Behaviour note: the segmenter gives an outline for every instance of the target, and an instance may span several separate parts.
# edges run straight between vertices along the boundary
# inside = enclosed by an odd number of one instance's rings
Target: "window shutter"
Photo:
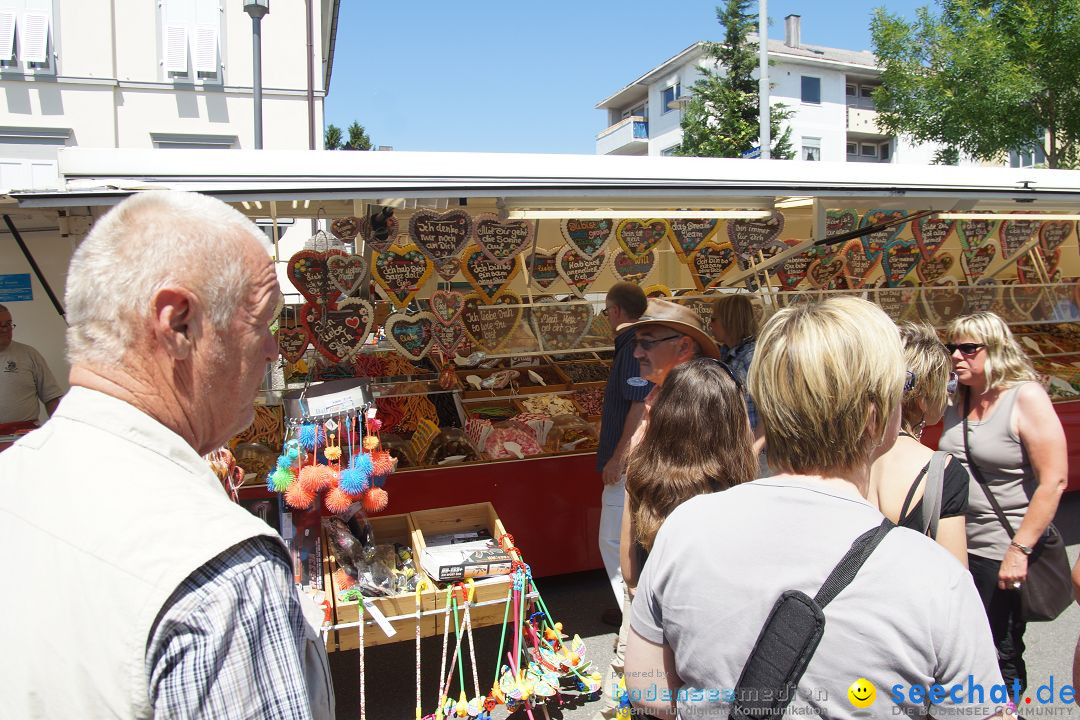
[[[13,56],[14,52],[14,43],[16,23],[16,12],[12,9],[0,9],[0,59],[7,60]]]
[[[186,73],[188,69],[188,50],[187,27],[180,25],[168,24],[165,29],[165,70],[169,72]]]
[[[45,12],[27,11],[23,15],[20,31],[20,59],[26,62],[43,63],[48,62],[48,42],[50,19],[50,14]]]
[[[195,71],[205,73],[216,74],[218,70],[218,30],[216,26],[200,25],[195,28],[193,63]]]

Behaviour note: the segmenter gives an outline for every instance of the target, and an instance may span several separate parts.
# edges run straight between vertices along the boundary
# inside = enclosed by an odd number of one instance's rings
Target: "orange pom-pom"
[[[388,504],[388,494],[384,489],[376,487],[371,487],[363,495],[362,502],[365,510],[370,514],[375,514],[384,510]]]
[[[358,582],[343,569],[340,568],[334,572],[332,578],[334,587],[338,590],[346,590],[356,585]]]
[[[325,465],[316,464],[303,467],[298,476],[298,481],[304,488],[308,492],[313,494],[332,485],[335,478],[335,473],[331,468]]]
[[[362,445],[364,449],[370,452],[374,450],[379,447],[379,440],[377,436],[372,435],[368,435],[364,437]]]
[[[393,473],[396,468],[397,461],[388,451],[377,451],[372,454],[373,470],[372,475],[376,477],[382,477]]]
[[[325,498],[325,505],[328,511],[332,513],[337,514],[345,512],[354,501],[352,497],[339,487],[335,486],[328,491]]]
[[[300,510],[305,510],[311,507],[314,501],[315,494],[304,489],[303,485],[298,481],[290,484],[285,493],[285,501],[292,508]]]

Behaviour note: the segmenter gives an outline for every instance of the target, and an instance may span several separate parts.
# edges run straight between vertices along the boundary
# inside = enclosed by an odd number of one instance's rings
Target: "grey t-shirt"
[[[687,501],[675,510],[660,530],[641,577],[631,613],[631,626],[644,639],[672,647],[678,674],[688,689],[704,691],[679,700],[680,717],[728,717],[731,693],[772,606],[783,591],[796,588],[812,597],[858,536],[882,523],[882,514],[865,501],[806,478],[767,478]],[[886,536],[851,583],[825,609],[825,633],[800,682],[791,710],[842,719],[868,715],[848,700],[848,688],[861,677],[875,685],[877,696],[868,713],[874,716],[893,715],[895,686],[902,686],[903,705],[915,718],[930,712],[930,704],[910,701],[910,686],[953,685],[983,684],[985,696],[982,706],[991,707],[990,687],[1002,683],[986,615],[968,572],[949,553],[928,538],[906,528],[895,528]],[[947,699],[933,707],[933,715],[945,718],[956,705]]]
[[[46,403],[61,396],[64,393],[54,378],[41,354],[32,347],[18,342],[11,342],[9,346],[0,352],[0,423],[36,422],[40,414],[40,403]]]

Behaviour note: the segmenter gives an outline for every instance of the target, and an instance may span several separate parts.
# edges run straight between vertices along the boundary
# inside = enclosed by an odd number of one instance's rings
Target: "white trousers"
[[[604,486],[601,502],[601,513],[599,527],[599,548],[607,575],[609,579],[617,606],[622,607],[624,596],[624,585],[621,573],[620,560],[620,540],[625,491],[624,480],[617,483]]]

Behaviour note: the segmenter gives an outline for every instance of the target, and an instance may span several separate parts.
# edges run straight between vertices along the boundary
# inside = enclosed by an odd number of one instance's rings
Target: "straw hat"
[[[636,322],[620,324],[617,328],[617,332],[651,326],[665,326],[679,333],[690,337],[697,342],[703,355],[712,358],[720,358],[721,354],[717,343],[705,329],[700,316],[690,308],[667,300],[649,299],[645,313]]]

